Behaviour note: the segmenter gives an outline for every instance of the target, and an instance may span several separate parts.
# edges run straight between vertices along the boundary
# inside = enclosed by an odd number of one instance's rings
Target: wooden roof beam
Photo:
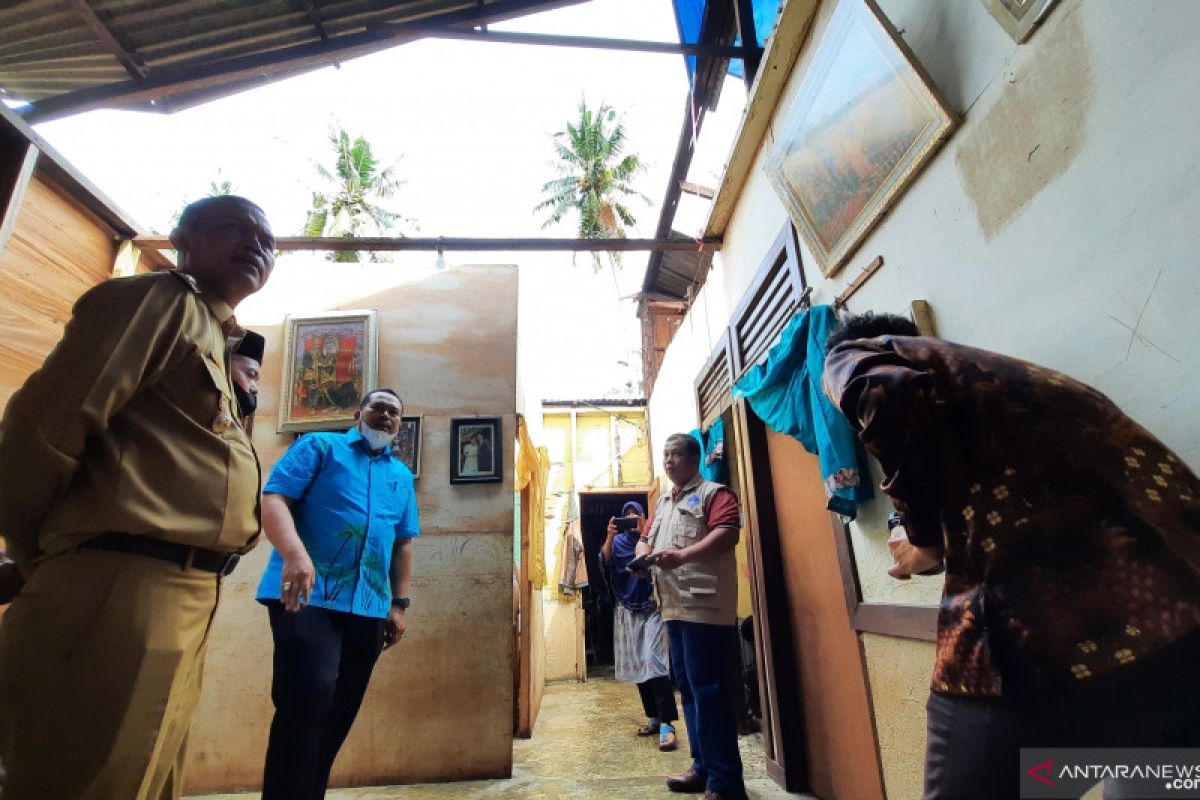
[[[639,239],[511,238],[430,237],[278,237],[275,248],[280,251],[433,251],[457,252],[474,251],[588,252],[673,251],[713,252],[721,248],[721,240]],[[134,238],[135,245],[144,250],[168,250],[175,249],[166,235],[144,235]]]
[[[113,33],[99,18],[86,0],[67,0],[68,6],[79,16],[93,36],[115,57],[134,80],[140,81],[145,79],[148,74],[147,68],[130,52],[118,41]]]

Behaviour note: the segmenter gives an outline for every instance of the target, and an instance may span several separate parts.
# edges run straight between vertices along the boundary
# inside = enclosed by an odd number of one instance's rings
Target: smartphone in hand
[[[648,571],[653,564],[653,558],[651,554],[646,554],[641,556],[637,556],[628,563],[626,567],[626,571]]]

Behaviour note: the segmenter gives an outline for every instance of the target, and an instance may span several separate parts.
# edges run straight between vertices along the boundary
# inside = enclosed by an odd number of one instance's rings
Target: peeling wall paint
[[[1089,47],[1081,22],[1082,16],[1071,7],[1063,12],[1061,21],[1044,32],[1033,57],[1014,70],[1006,70],[997,78],[1004,85],[998,100],[961,136],[955,156],[965,192],[972,202],[980,228],[988,242],[1004,229],[1040,191],[1064,174],[1086,146],[1088,112],[1093,101],[1094,84]]]

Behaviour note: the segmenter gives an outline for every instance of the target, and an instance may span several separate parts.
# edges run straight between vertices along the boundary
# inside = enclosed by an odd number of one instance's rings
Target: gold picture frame
[[[871,0],[840,0],[802,80],[797,96],[783,118],[782,135],[777,137],[765,165],[766,174],[826,277],[836,274],[959,123],[886,19]]]
[[[1057,0],[982,0],[983,5],[997,22],[1017,44],[1021,44],[1030,38],[1034,30],[1042,21],[1048,13]]]
[[[299,317],[287,316],[284,321],[283,366],[277,431],[281,433],[350,428],[364,393],[375,387],[377,376],[377,312],[373,310],[346,310]]]

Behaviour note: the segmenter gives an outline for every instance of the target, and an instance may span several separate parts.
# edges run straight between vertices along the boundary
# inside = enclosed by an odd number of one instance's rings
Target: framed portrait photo
[[[415,479],[420,477],[422,416],[402,416],[400,430],[393,439],[391,445],[392,456],[403,462],[410,469]]]
[[[493,483],[502,481],[502,458],[501,419],[497,417],[483,418],[455,418],[451,420],[450,441],[450,480],[450,484]]]
[[[836,274],[956,126],[959,119],[949,110],[872,0],[840,0],[802,80],[795,100],[787,110],[765,165],[766,174],[826,277]]]
[[[301,317],[287,316],[284,322],[283,363],[278,433],[349,428],[365,391],[373,388],[376,380],[377,346],[377,312],[373,310],[352,310]]]

